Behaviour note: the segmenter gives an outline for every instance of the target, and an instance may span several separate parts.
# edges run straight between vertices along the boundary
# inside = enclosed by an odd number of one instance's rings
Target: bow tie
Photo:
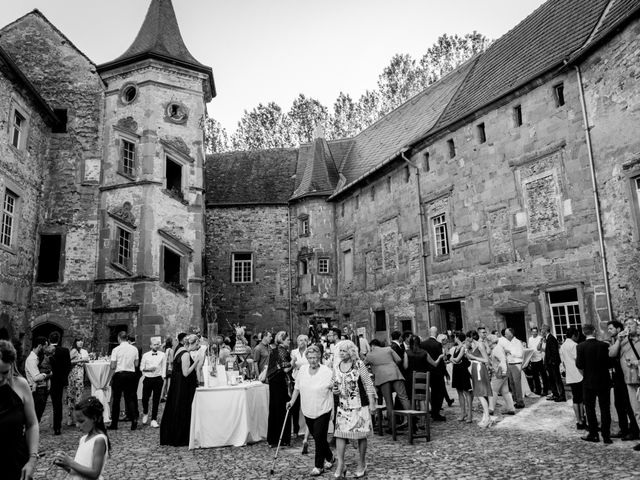
[[[152,352],[152,355],[157,355],[157,352]]]

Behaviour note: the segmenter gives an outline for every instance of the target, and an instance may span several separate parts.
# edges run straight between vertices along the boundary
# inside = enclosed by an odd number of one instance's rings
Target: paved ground
[[[527,399],[527,408],[510,417],[496,416],[496,425],[483,430],[475,424],[458,423],[455,419],[458,413],[456,407],[445,408],[446,422],[433,424],[431,443],[420,439],[411,447],[404,436],[394,443],[389,435],[372,437],[369,443],[368,459],[369,465],[368,479],[431,479],[440,480],[454,478],[458,480],[501,479],[636,479],[640,478],[640,453],[630,449],[637,442],[622,442],[616,439],[612,445],[586,443],[578,438],[584,433],[576,431],[570,403],[558,404],[541,399]],[[246,447],[194,450],[159,446],[159,430],[144,425],[132,433],[124,423],[117,432],[109,432],[113,448],[112,455],[108,460],[105,478],[121,480],[135,479],[192,480],[217,479],[268,479],[274,452],[264,442]],[[37,469],[36,479],[64,479],[66,473],[51,464],[54,451],[63,450],[73,456],[81,434],[73,427],[64,427],[62,436],[52,436],[51,411],[49,404],[41,425],[41,451],[44,455]],[[310,478],[308,474],[313,465],[313,455],[301,455],[299,440],[293,447],[280,451],[273,479],[297,479]],[[356,464],[356,450],[348,446],[347,459],[352,478]],[[333,471],[319,478],[332,478]],[[476,409],[476,422],[481,417]]]

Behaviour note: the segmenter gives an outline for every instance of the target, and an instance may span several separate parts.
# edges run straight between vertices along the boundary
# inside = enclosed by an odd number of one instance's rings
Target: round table
[[[104,405],[104,412],[103,416],[105,424],[111,422],[109,402],[111,397],[111,391],[110,382],[113,375],[113,372],[110,367],[110,362],[106,361],[93,361],[85,364],[85,370],[90,381],[91,385],[91,393]]]

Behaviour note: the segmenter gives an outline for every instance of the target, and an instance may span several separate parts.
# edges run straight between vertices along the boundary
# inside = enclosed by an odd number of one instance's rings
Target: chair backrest
[[[430,392],[429,388],[430,384],[430,372],[414,372],[412,386],[412,404],[413,409],[419,409],[417,403],[422,401],[425,411],[427,411],[429,402]]]

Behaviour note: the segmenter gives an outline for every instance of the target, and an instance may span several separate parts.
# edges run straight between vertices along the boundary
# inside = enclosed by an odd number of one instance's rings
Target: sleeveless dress
[[[363,439],[371,435],[372,429],[371,416],[368,406],[362,406],[358,382],[359,377],[367,393],[375,396],[375,388],[368,371],[363,362],[359,361],[346,372],[340,371],[340,362],[334,366],[334,376],[335,380],[333,391],[339,398],[337,410],[334,437],[350,439]]]
[[[452,363],[452,376],[451,387],[457,390],[468,391],[472,390],[471,377],[469,370],[470,362],[468,358],[463,355],[459,363]],[[457,347],[454,351],[453,358],[457,357],[462,347]]]
[[[473,397],[487,397],[492,396],[492,391],[488,371],[486,366],[483,362],[473,361],[471,363],[472,368],[471,373],[471,377],[473,388]],[[477,346],[471,354],[478,357],[483,357]]]
[[[83,363],[75,363],[73,366],[68,376],[68,381],[66,403],[69,423],[73,423],[73,412],[76,404],[82,399],[84,392],[84,375],[85,369]],[[70,351],[71,360],[88,358],[88,354],[86,350],[82,349],[79,351],[74,348]]]
[[[186,354],[189,359],[190,367],[194,362],[189,354],[185,349],[176,354],[172,366],[172,376],[167,399],[161,421],[160,436],[160,445],[183,446],[187,446],[189,442],[190,426],[192,403],[198,383],[195,369],[186,377],[183,376],[182,369],[182,356]]]
[[[22,469],[29,459],[28,452],[24,430],[26,422],[26,418],[24,412],[24,405],[22,400],[8,383],[0,387],[0,466],[1,477],[6,480],[17,480],[20,478]]]
[[[98,480],[102,480],[104,479],[103,475],[106,464],[106,459],[108,456],[108,443],[106,435],[102,434],[98,434],[87,440],[87,435],[85,435],[81,438],[79,444],[74,460],[81,465],[88,467],[91,467],[93,462],[93,452],[95,443],[98,438],[103,438],[106,445],[107,445],[107,449],[105,453],[105,461]],[[67,478],[67,480],[83,480],[85,477],[74,472],[72,472]]]

